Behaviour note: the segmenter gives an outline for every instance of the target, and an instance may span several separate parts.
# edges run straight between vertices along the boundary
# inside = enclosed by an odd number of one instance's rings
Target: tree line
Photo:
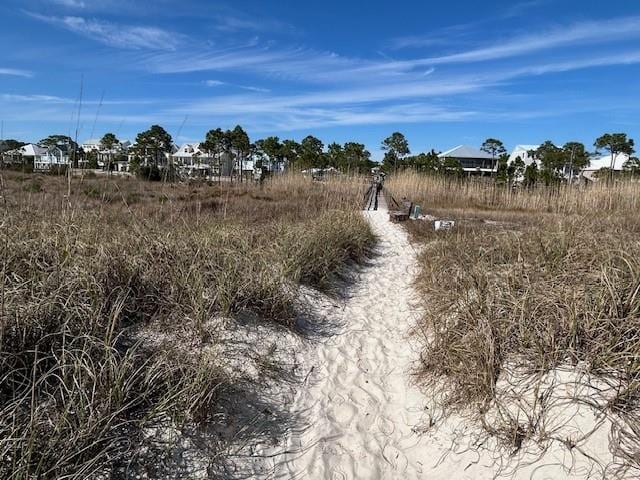
[[[209,155],[217,157],[226,154],[240,161],[250,158],[256,161],[259,167],[265,165],[285,164],[290,168],[302,169],[311,168],[326,168],[333,167],[340,170],[361,173],[370,170],[375,164],[371,159],[370,153],[362,143],[347,142],[342,145],[334,142],[325,147],[321,140],[311,135],[307,136],[300,142],[290,139],[281,140],[278,136],[271,136],[252,142],[244,129],[239,125],[227,131],[219,128],[209,130],[200,144],[200,148]],[[137,135],[133,151],[140,155],[151,155],[157,163],[161,155],[170,152],[172,141],[171,135],[159,125],[155,125]]]
[[[491,167],[495,172],[495,183],[512,185],[515,181],[520,181],[526,186],[532,186],[539,182],[548,185],[572,179],[590,164],[590,154],[583,143],[572,141],[558,147],[549,139],[536,149],[527,152],[527,156],[534,161],[527,164],[519,155],[511,161],[502,140],[488,137],[479,149],[492,157]],[[412,155],[406,138],[401,132],[395,132],[382,141],[381,148],[385,152],[381,168],[388,172],[409,169],[428,174],[451,176],[461,178],[464,174],[463,167],[456,158],[441,158],[433,148],[430,152]],[[600,170],[596,176],[611,178],[615,175],[625,175],[640,176],[640,160],[634,156],[634,140],[623,133],[607,133],[597,138],[594,143],[595,152],[603,151],[611,156],[610,166]],[[619,153],[629,155],[629,160],[623,165],[621,173],[614,173],[615,159]]]
[[[210,156],[219,158],[225,154],[241,162],[249,158],[255,161],[258,167],[279,164],[291,169],[327,168],[332,167],[343,172],[365,173],[378,164],[371,160],[371,155],[363,143],[351,142],[325,144],[312,134],[299,141],[272,136],[252,141],[244,129],[239,125],[232,129],[225,130],[218,128],[209,130],[200,144],[200,149]],[[491,165],[497,183],[512,184],[519,180],[526,186],[532,186],[539,182],[549,185],[572,178],[588,166],[591,154],[582,143],[573,141],[557,147],[550,139],[534,150],[527,152],[527,157],[536,161],[526,163],[523,158],[517,157],[511,162],[502,140],[488,137],[479,149],[491,155]],[[400,132],[394,132],[380,143],[384,156],[380,167],[387,172],[396,172],[400,170],[409,169],[427,174],[448,176],[461,178],[465,175],[462,166],[456,158],[440,158],[435,149],[412,156],[407,138]],[[133,154],[129,171],[138,172],[145,167],[162,165],[167,154],[172,153],[173,137],[160,125],[153,125],[148,129],[138,133],[128,154]],[[635,152],[633,140],[623,133],[608,133],[597,138],[594,144],[596,151],[604,151],[611,155],[611,166],[597,173],[601,176],[614,177],[614,159],[621,152],[631,157],[623,167],[623,175],[640,175],[640,160],[632,156]],[[41,140],[39,144],[43,146],[65,145],[72,154],[74,162],[83,157],[89,168],[97,168],[97,156],[95,152],[83,152],[74,140],[64,135],[52,135]],[[109,152],[109,163],[126,158],[116,152],[120,141],[114,133],[106,133],[100,141],[101,147]],[[10,149],[18,148],[26,144],[15,140],[5,140],[3,144]]]

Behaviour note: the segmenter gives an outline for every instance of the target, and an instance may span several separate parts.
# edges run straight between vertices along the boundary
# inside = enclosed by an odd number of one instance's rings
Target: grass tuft
[[[2,254],[0,356],[0,477],[9,479],[126,476],[123,472],[152,474],[157,462],[149,460],[151,430],[170,427],[179,437],[192,429],[241,428],[242,419],[229,418],[224,407],[230,393],[255,388],[228,367],[234,360],[213,354],[222,337],[211,330],[210,322],[218,317],[231,319],[247,311],[263,321],[294,328],[299,285],[329,288],[332,278],[351,262],[363,261],[374,239],[368,225],[358,212],[363,182],[355,178],[320,184],[298,177],[277,178],[260,188],[254,185],[154,185],[136,180],[95,178],[73,179],[69,197],[65,178],[37,176],[33,183],[44,187],[26,192],[10,173],[4,181],[6,202],[0,232]],[[225,444],[215,435],[206,447],[206,457],[213,463],[224,461]],[[254,352],[246,351],[240,361],[250,361]]]
[[[452,411],[471,413],[477,422],[511,451],[521,449],[527,441],[548,442],[555,435],[549,429],[550,401],[569,387],[577,392],[565,402],[585,405],[612,421],[610,448],[625,468],[640,468],[640,262],[635,253],[640,247],[640,222],[636,213],[640,183],[532,189],[513,192],[482,183],[452,183],[445,188],[445,180],[408,175],[390,179],[393,197],[405,196],[425,207],[426,212],[436,217],[457,220],[454,230],[436,233],[429,221],[407,222],[414,240],[424,243],[416,285],[424,301],[425,315],[415,330],[424,342],[418,377]],[[562,369],[581,379],[548,385],[548,379]],[[587,440],[588,432],[574,443]],[[517,384],[520,395],[512,396]]]

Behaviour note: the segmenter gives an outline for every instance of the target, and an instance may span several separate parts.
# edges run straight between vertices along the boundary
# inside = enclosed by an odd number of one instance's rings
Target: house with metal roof
[[[613,165],[610,153],[604,155],[596,153],[590,156],[588,165],[580,172],[580,176],[593,181],[597,176],[596,172],[603,168],[611,168],[615,171],[623,171],[623,166],[629,159],[629,155],[623,153],[619,153],[614,156]],[[517,145],[510,154],[509,159],[509,164],[519,157],[524,163],[526,167],[534,163],[540,168],[542,167],[541,162],[529,153],[538,149],[541,145]],[[566,166],[562,173],[565,178],[570,179],[570,168]]]
[[[19,148],[5,152],[3,159],[4,163],[19,165],[17,164],[26,165],[30,165],[31,167],[35,167],[36,162],[41,162],[42,155],[46,155],[48,149],[35,144],[28,144]]]
[[[588,166],[584,168],[581,174],[584,178],[591,180],[597,179],[597,172],[602,169],[612,169],[617,172],[622,171],[624,164],[628,161],[630,157],[628,154],[619,152],[613,158],[613,162],[610,154],[595,154],[590,157]]]
[[[17,149],[5,152],[2,159],[6,163],[30,165],[36,170],[49,170],[54,167],[66,166],[70,165],[70,150],[68,145],[56,145],[48,147],[44,147],[36,144],[27,144]]]
[[[539,161],[535,159],[531,152],[535,152],[540,146],[539,144],[537,145],[517,145],[512,151],[509,156],[508,160],[509,164],[513,163],[519,156],[524,163],[526,167],[533,163],[539,163]]]
[[[451,159],[457,160],[461,165],[464,171],[469,175],[490,175],[496,171],[497,158],[495,159],[488,153],[470,146],[464,145],[460,145],[456,147],[441,153],[438,156],[440,160]]]

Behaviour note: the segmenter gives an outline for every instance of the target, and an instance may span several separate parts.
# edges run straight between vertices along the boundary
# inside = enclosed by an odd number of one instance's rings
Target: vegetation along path
[[[403,228],[389,222],[387,208],[382,200],[378,211],[364,211],[379,239],[379,250],[371,265],[365,269],[344,304],[328,308],[323,313],[328,321],[340,324],[340,332],[329,337],[309,356],[307,368],[311,373],[294,400],[293,413],[303,419],[304,428],[293,430],[279,450],[287,452],[270,457],[262,472],[272,478],[316,478],[320,479],[389,478],[418,478],[423,469],[424,454],[420,437],[413,428],[421,423],[424,398],[410,383],[411,362],[418,358],[417,351],[411,348],[408,333],[419,313],[413,305],[412,283],[416,266],[414,251]]]

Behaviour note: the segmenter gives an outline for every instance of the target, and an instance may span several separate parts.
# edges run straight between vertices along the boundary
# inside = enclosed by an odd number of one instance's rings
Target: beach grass
[[[2,263],[0,291],[0,477],[14,479],[41,478],[104,478],[153,474],[148,431],[169,424],[179,441],[182,431],[240,428],[241,419],[229,418],[222,406],[232,395],[248,395],[246,381],[235,376],[228,364],[250,360],[251,352],[232,360],[215,354],[215,343],[223,341],[211,319],[232,319],[248,313],[262,321],[295,331],[300,285],[329,290],[334,277],[352,263],[364,261],[375,239],[367,223],[358,212],[366,184],[358,177],[315,182],[297,175],[270,179],[264,184],[161,184],[116,177],[66,178],[9,173],[2,175],[0,244]],[[224,438],[211,435],[205,449],[210,465],[225,461]],[[171,456],[163,460],[171,472]]]
[[[583,404],[612,423],[609,448],[623,470],[640,468],[640,261],[637,254],[640,248],[639,183],[594,184],[580,187],[564,185],[512,191],[482,181],[460,182],[411,174],[391,178],[387,186],[394,197],[406,197],[423,206],[424,212],[438,218],[456,221],[453,230],[436,232],[429,221],[415,221],[405,224],[414,240],[423,245],[419,260],[420,272],[415,282],[425,314],[414,330],[424,345],[416,378],[448,411],[467,414],[512,454],[529,441],[541,444],[554,440],[554,432],[545,430],[549,400],[568,386],[559,382],[551,388],[542,387],[552,373],[562,368],[573,374],[569,403]],[[505,395],[505,384],[526,394],[527,408],[514,408],[514,401]],[[570,449],[592,433],[587,430],[578,438],[566,442]]]

